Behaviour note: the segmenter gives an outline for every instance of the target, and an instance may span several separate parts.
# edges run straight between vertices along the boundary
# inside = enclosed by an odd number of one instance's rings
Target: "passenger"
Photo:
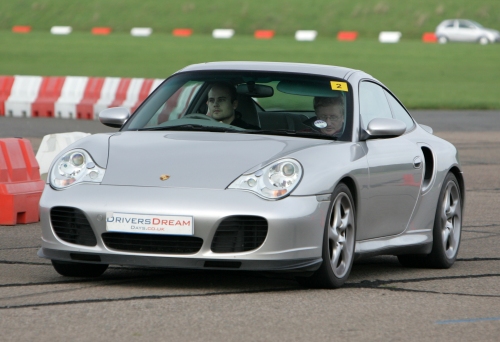
[[[259,127],[249,124],[243,120],[242,121],[241,114],[236,109],[238,104],[236,88],[230,84],[220,82],[222,83],[215,83],[209,90],[207,103],[208,109],[207,115],[210,116],[220,122],[247,129],[260,129]]]
[[[314,129],[319,131],[324,134],[335,136],[337,136],[341,134],[343,130],[344,120],[344,102],[342,97],[315,97],[313,101],[313,105],[316,115],[316,116],[305,121],[304,123]]]

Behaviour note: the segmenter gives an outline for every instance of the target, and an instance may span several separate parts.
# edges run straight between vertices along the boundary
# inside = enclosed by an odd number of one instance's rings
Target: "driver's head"
[[[228,83],[214,83],[209,91],[207,103],[208,107],[208,115],[217,120],[225,123],[230,124],[234,120],[235,114],[235,109],[238,107],[237,94],[235,87]]]
[[[338,133],[342,130],[344,119],[344,103],[342,97],[315,97],[313,103],[315,112],[318,120],[326,122],[326,127],[320,129],[322,133],[326,134],[331,135]]]

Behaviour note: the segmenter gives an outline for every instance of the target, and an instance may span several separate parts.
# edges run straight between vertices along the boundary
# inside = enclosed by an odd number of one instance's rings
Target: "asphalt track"
[[[500,337],[500,193],[500,111],[413,111],[413,116],[421,123],[433,127],[435,134],[452,142],[458,147],[466,181],[466,206],[464,214],[462,241],[457,262],[448,270],[402,268],[395,257],[377,257],[355,264],[349,280],[343,288],[336,290],[311,290],[302,288],[286,276],[235,272],[167,271],[112,266],[100,279],[92,280],[63,278],[55,272],[48,261],[37,257],[36,252],[40,245],[40,224],[0,226],[0,341],[99,341],[112,340],[223,341],[303,341],[337,340],[358,341],[498,341]],[[0,117],[0,137],[28,137],[36,150],[44,134],[77,131],[93,133],[113,130],[92,121],[6,118]]]

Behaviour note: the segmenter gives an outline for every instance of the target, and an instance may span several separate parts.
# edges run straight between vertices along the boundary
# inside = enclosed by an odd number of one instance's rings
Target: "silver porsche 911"
[[[450,267],[456,259],[460,242],[465,187],[456,147],[433,135],[431,128],[416,123],[402,104],[382,83],[362,71],[325,65],[259,62],[217,62],[189,66],[175,73],[157,88],[131,116],[126,108],[110,108],[100,113],[99,118],[104,125],[121,128],[119,132],[91,135],[69,146],[53,161],[41,200],[42,245],[38,256],[50,259],[56,271],[65,276],[99,277],[110,264],[187,269],[219,269],[293,272],[298,282],[307,286],[337,288],[347,280],[356,259],[376,255],[396,255],[404,266]]]

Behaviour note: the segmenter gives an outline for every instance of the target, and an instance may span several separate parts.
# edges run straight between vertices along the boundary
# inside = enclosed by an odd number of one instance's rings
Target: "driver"
[[[322,133],[333,136],[338,136],[343,132],[344,118],[344,102],[342,97],[314,97],[313,104],[316,116],[305,121],[305,124]]]
[[[213,84],[208,93],[208,98],[207,102],[208,110],[207,115],[220,122],[246,129],[261,129],[258,127],[247,123],[241,119],[241,114],[236,109],[238,104],[236,88],[228,83],[221,82]]]

